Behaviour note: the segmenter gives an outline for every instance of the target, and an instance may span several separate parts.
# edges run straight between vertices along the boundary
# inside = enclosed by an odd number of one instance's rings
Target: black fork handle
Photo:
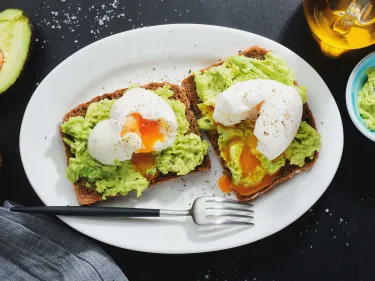
[[[9,209],[13,212],[31,213],[51,215],[76,216],[83,216],[106,217],[160,217],[160,210],[158,209],[127,208],[117,207],[93,207],[71,206],[42,206],[40,207],[12,207]]]

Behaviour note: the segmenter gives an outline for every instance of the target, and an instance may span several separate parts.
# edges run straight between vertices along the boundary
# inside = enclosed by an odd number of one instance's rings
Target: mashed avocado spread
[[[358,106],[360,114],[367,128],[372,131],[375,131],[375,68],[371,68],[367,70],[368,79],[358,94]]]
[[[230,127],[226,127],[216,124],[212,117],[212,113],[218,96],[226,89],[238,82],[254,79],[266,79],[275,80],[289,86],[294,86],[301,96],[303,103],[307,102],[306,88],[302,86],[295,86],[295,77],[292,69],[287,66],[286,62],[279,58],[271,52],[268,52],[263,60],[256,59],[243,56],[233,56],[226,59],[222,65],[210,68],[201,72],[194,73],[196,86],[197,91],[202,103],[198,105],[203,115],[198,121],[199,127],[203,130],[217,130],[219,137],[218,142],[220,153],[232,175],[234,184],[247,186],[255,184],[259,182],[267,175],[271,175],[275,173],[288,162],[293,165],[301,167],[305,164],[305,159],[312,159],[321,146],[319,133],[307,123],[302,121],[294,139],[285,152],[274,160],[270,161],[256,149],[256,139],[253,134],[253,126],[245,122]],[[241,163],[241,157],[255,157],[257,158],[252,163],[259,163],[249,172],[244,172]],[[246,151],[251,151],[247,155]]]
[[[129,161],[119,162],[114,165],[104,165],[92,158],[89,154],[87,148],[87,141],[90,133],[97,123],[101,121],[109,118],[111,108],[116,101],[106,99],[90,104],[85,116],[71,117],[61,125],[62,130],[68,137],[63,139],[69,146],[74,156],[69,159],[69,163],[66,174],[68,179],[73,183],[81,179],[86,181],[87,188],[91,188],[95,187],[96,191],[102,194],[103,199],[109,196],[122,195],[126,195],[131,191],[135,191],[139,197],[150,183],[146,176],[149,175],[155,175],[159,172],[165,174],[172,172],[178,175],[186,175],[202,163],[204,157],[207,153],[208,149],[208,145],[206,141],[202,141],[201,138],[193,133],[188,133],[189,129],[189,124],[185,114],[186,106],[179,101],[170,99],[174,93],[169,88],[169,86],[165,86],[156,90],[155,93],[167,101],[176,115],[178,126],[178,135],[172,146],[160,152],[154,152],[154,164],[143,174]]]

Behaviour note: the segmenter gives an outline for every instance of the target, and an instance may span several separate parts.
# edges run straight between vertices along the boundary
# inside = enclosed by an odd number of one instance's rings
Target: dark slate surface
[[[306,281],[357,280],[375,280],[375,190],[373,166],[369,164],[375,155],[375,145],[360,134],[349,119],[345,104],[345,91],[346,83],[352,69],[359,60],[375,48],[370,47],[345,56],[339,60],[331,60],[322,55],[312,38],[303,14],[301,0],[231,0],[132,0],[1,0],[0,10],[11,7],[25,9],[35,26],[35,40],[32,53],[22,76],[14,87],[0,98],[0,150],[3,155],[4,165],[0,178],[0,200],[10,199],[25,205],[42,204],[30,186],[23,170],[19,153],[19,131],[23,114],[29,100],[38,83],[58,64],[79,49],[97,40],[113,34],[139,27],[169,23],[200,23],[226,26],[250,31],[278,41],[298,54],[314,67],[326,82],[337,102],[343,119],[345,136],[345,146],[341,164],[335,178],[327,191],[311,210],[287,228],[272,236],[255,243],[234,249],[212,253],[175,256],[140,253],[102,245],[112,256],[130,280],[242,280],[275,281],[302,280]]]

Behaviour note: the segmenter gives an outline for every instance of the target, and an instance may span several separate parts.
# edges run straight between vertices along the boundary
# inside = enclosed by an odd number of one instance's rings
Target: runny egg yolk
[[[259,112],[262,105],[263,105],[264,101],[262,101],[256,105],[255,108],[257,112]]]
[[[146,172],[154,166],[154,155],[151,153],[134,153],[131,159],[131,162],[138,171],[145,177],[150,181],[155,178],[158,174],[152,175],[151,175]]]
[[[2,52],[1,51],[0,49],[0,71],[2,67],[4,62],[4,57]]]
[[[142,145],[141,149],[137,152],[141,153],[145,153],[154,151],[154,146],[158,141],[163,143],[164,139],[164,134],[160,131],[163,125],[161,121],[157,120],[152,120],[144,119],[139,113],[135,112],[128,116],[121,132],[119,136],[123,136],[127,133],[136,133],[140,137],[142,141]]]
[[[254,185],[248,186],[239,185],[235,185],[227,175],[224,175],[219,179],[218,184],[220,188],[224,193],[228,193],[232,191],[233,190],[237,192],[237,193],[241,195],[245,195],[252,194],[261,190],[270,184],[271,184],[274,178],[272,175],[267,175],[258,183]]]
[[[219,187],[223,192],[228,193],[233,190],[242,195],[250,194],[254,192],[259,191],[268,185],[273,181],[274,177],[271,175],[267,175],[259,182],[253,185],[248,186],[240,185],[235,185],[226,174],[219,179],[218,183]],[[251,148],[255,148],[257,145],[257,138],[253,135],[247,139],[244,145],[240,158],[240,162],[243,175],[246,176],[252,173],[261,163],[257,158],[251,151]],[[237,142],[243,142],[239,139],[233,139],[228,146],[224,152],[228,160],[230,156],[229,153],[229,146]]]
[[[252,135],[244,145],[240,158],[240,162],[243,174],[246,175],[250,174],[254,171],[257,166],[261,165],[261,163],[258,159],[251,151],[251,147],[256,147],[257,141],[256,137]]]

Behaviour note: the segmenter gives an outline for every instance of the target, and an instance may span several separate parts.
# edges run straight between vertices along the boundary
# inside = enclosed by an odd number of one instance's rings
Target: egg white
[[[152,120],[161,120],[166,125],[165,127],[161,126],[161,132],[164,136],[164,141],[157,141],[153,147],[154,151],[160,151],[170,147],[173,143],[177,135],[177,128],[178,128],[176,116],[170,105],[162,98],[151,91],[141,88],[135,88],[130,90],[119,99],[116,102],[111,109],[110,114],[110,118],[116,120],[121,124],[125,124],[126,118],[131,114],[137,112],[145,119]]]
[[[127,118],[133,113],[139,113],[144,119],[161,121],[162,126],[160,131],[164,137],[164,141],[157,141],[153,147],[153,151],[161,151],[171,146],[176,139],[178,126],[176,116],[170,105],[162,98],[157,95],[153,92],[142,88],[134,88],[127,92],[115,102],[110,111],[110,119],[99,122],[92,131],[88,139],[88,152],[93,158],[106,165],[113,165],[116,161],[121,161],[130,160],[133,153],[137,153],[142,147],[142,141],[140,137],[137,133],[127,133],[122,136],[120,135]]]
[[[131,159],[133,153],[141,148],[142,142],[139,136],[135,133],[128,133],[121,137],[120,134],[122,130],[122,126],[115,120],[103,120],[98,123],[91,132],[88,139],[88,151],[91,156],[98,161],[105,165],[113,165],[116,160],[121,162],[127,160]]]
[[[217,122],[225,126],[231,126],[240,122],[248,118],[257,118],[255,123],[254,134],[258,138],[257,150],[266,156],[269,160],[273,160],[285,151],[295,137],[301,121],[303,108],[302,99],[294,87],[285,85],[274,80],[256,79],[237,83],[227,89],[222,93],[218,97],[213,115],[213,119]],[[258,112],[257,105],[263,102]]]

